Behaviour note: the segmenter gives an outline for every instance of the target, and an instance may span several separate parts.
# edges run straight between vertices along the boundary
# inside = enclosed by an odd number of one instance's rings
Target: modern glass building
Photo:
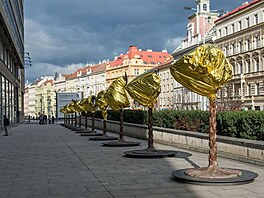
[[[1,0],[0,3],[0,123],[1,129],[3,126],[3,115],[6,115],[10,120],[10,124],[13,125],[20,122],[24,120],[23,102],[24,88],[24,60],[23,62],[24,54],[24,0]]]

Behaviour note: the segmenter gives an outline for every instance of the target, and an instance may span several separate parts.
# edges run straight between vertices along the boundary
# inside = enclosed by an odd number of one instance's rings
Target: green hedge
[[[126,110],[125,108],[124,113],[124,122],[139,124],[146,124],[147,117],[147,113],[146,111],[138,110]],[[118,111],[108,110],[108,120],[119,121],[120,119],[120,112]],[[98,118],[103,119],[101,111],[96,111],[95,114],[95,118]],[[91,117],[91,113],[88,113],[88,116]]]
[[[241,138],[256,140],[264,140],[264,111],[218,111],[217,114],[217,134],[225,136]],[[158,111],[154,111],[153,116],[154,126],[177,129],[181,130],[192,131],[203,133],[208,133],[209,129],[209,112],[205,111],[187,111],[165,110]],[[147,118],[147,111],[135,110],[124,110],[124,122],[139,124],[146,124]],[[119,112],[110,110],[108,112],[108,119],[111,120],[119,121]],[[102,118],[101,112],[99,111],[95,112],[95,117]]]

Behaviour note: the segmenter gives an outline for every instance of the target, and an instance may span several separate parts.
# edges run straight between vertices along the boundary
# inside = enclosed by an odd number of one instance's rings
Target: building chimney
[[[243,2],[242,5],[243,6],[248,4],[250,2],[247,1],[245,2]]]

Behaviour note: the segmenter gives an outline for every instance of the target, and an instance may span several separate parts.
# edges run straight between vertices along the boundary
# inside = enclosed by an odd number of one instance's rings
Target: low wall
[[[264,142],[251,140],[241,139],[222,136],[217,136],[217,143],[218,155],[221,156],[237,160],[255,164],[260,165],[264,165]],[[157,127],[153,127],[154,142],[169,145],[175,146],[179,148],[182,148],[208,153],[209,148],[208,144],[208,134],[204,134],[195,132],[185,131],[172,129]],[[125,135],[137,138],[143,139],[147,139],[147,135],[148,129],[147,125],[141,125],[129,123],[124,123],[124,127]],[[119,133],[119,122],[113,121],[107,121],[107,131],[115,133]],[[99,129],[103,129],[103,124],[101,119],[95,119],[95,128]],[[92,125],[91,118],[88,118],[88,126]],[[83,126],[85,122],[83,117],[82,122]]]

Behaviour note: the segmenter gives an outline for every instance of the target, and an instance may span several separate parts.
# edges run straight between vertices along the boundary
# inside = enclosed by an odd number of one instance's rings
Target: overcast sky
[[[196,7],[195,0],[25,0],[25,51],[30,53],[32,61],[32,67],[26,66],[26,79],[30,82],[45,75],[53,75],[57,72],[62,73],[68,73],[88,63],[97,63],[104,59],[108,59],[113,60],[114,56],[127,52],[129,45],[136,45],[143,50],[150,49],[157,51],[165,49],[170,53],[175,49],[186,34],[187,17],[191,15],[194,11],[183,10],[183,6],[189,6]],[[231,11],[240,5],[246,0],[211,0],[211,9]]]

